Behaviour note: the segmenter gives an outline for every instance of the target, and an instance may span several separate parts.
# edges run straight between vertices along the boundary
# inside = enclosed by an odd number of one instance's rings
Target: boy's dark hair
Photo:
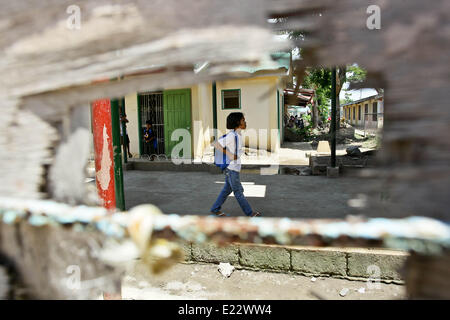
[[[230,113],[227,117],[226,128],[229,129],[235,129],[240,126],[240,122],[243,117],[244,119],[244,114],[240,112],[232,112],[234,113]]]
[[[149,119],[148,121],[147,119],[146,124],[151,125],[152,125],[152,123]]]

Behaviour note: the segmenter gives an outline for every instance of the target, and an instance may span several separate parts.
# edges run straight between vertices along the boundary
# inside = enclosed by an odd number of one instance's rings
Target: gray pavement
[[[357,194],[360,188],[361,181],[357,178],[343,177],[332,179],[322,176],[270,175],[248,174],[242,172],[241,177],[247,199],[255,211],[257,210],[267,217],[316,218],[343,218],[347,215],[360,213],[353,208],[348,206],[347,202]],[[182,215],[208,215],[213,204],[224,184],[224,175],[205,172],[139,171],[138,170],[124,171],[125,202],[127,210],[139,204],[151,203],[157,206],[165,213],[176,213]],[[242,216],[243,214],[235,198],[231,195],[222,207],[223,211],[233,216]]]
[[[353,281],[323,277],[307,277],[295,274],[250,271],[235,269],[228,279],[218,272],[218,265],[190,264],[177,264],[160,275],[151,275],[146,266],[139,263],[129,269],[122,283],[122,299],[172,299],[201,300],[206,299],[229,300],[312,300],[322,299],[329,300],[345,300],[406,299],[405,287],[401,285],[379,283],[371,285],[364,281]],[[344,290],[346,294],[340,294]]]

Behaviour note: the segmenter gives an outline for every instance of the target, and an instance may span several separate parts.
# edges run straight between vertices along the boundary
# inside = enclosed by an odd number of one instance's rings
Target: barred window
[[[231,90],[222,90],[222,109],[239,109],[241,108],[240,101],[241,100],[240,93],[240,89],[233,89]]]

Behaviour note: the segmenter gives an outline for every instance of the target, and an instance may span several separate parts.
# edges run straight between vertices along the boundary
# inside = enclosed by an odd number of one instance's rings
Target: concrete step
[[[254,270],[303,274],[307,276],[325,276],[355,280],[403,284],[402,268],[409,254],[405,251],[384,249],[350,248],[325,248],[298,246],[263,245],[251,244],[235,244],[220,246],[208,243],[200,244],[182,243],[186,262],[221,263],[229,263],[238,268]]]
[[[125,170],[155,171],[166,171],[189,172],[209,172],[215,174],[219,174],[223,171],[211,163],[203,163],[181,164],[176,164],[171,161],[151,161],[144,159],[129,159],[127,164],[124,167]],[[247,164],[242,164],[241,171],[242,173],[253,174],[271,175],[278,174],[292,174],[290,169],[307,167],[309,166],[294,165],[273,165]]]

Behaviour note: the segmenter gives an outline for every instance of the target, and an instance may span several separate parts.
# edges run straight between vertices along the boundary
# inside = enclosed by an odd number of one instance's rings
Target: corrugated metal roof
[[[255,73],[259,71],[264,71],[285,69],[287,72],[290,68],[290,53],[286,52],[278,52],[269,55],[263,60],[258,64],[254,66],[245,65],[236,67],[231,69],[232,72],[240,72]]]
[[[360,99],[352,102],[341,105],[341,107],[343,107],[349,105],[357,104],[371,99],[377,98],[381,98],[385,95],[381,94],[377,94],[375,95],[369,96],[365,98]]]

